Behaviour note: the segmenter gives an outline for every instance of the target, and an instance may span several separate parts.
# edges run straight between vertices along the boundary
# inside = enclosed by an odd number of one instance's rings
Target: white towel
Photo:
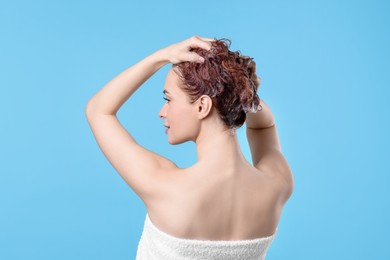
[[[151,221],[147,213],[146,215],[143,232],[140,239],[137,250],[136,260],[223,260],[264,260],[268,249],[274,238],[277,232],[277,228],[273,235],[266,237],[249,240],[232,240],[228,241],[218,240],[199,240],[178,238],[170,235],[158,229]]]

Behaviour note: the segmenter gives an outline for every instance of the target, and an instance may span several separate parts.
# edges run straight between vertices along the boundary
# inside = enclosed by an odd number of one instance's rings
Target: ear
[[[211,111],[213,106],[212,99],[207,95],[202,95],[197,101],[197,110],[199,119],[202,119],[208,116]]]

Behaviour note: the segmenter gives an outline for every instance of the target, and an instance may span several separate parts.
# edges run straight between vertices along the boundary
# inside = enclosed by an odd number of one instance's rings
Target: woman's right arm
[[[280,142],[278,135],[274,117],[269,107],[264,102],[260,102],[263,109],[254,113],[247,113],[246,129],[246,133],[251,152],[253,165],[258,169],[275,180],[275,183],[281,195],[280,199],[282,204],[286,202],[292,194],[294,185],[294,181],[292,172],[287,160],[282,153]]]
[[[248,112],[246,115],[246,127],[249,128],[265,128],[273,126],[275,123],[274,117],[272,112],[268,105],[262,100],[260,100],[260,104],[262,108],[261,110],[254,113]]]

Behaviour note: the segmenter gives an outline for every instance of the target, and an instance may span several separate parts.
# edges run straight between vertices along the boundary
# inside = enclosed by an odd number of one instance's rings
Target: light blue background
[[[194,35],[232,39],[231,49],[255,58],[258,73],[263,80],[258,93],[270,106],[274,112],[283,151],[293,171],[295,183],[294,193],[284,208],[277,235],[267,254],[267,259],[389,259],[389,170],[389,97],[390,54],[389,27],[389,1],[328,1],[176,1],[2,1],[0,5],[0,111],[1,115],[0,142],[0,259],[134,259],[146,212],[142,202],[113,169],[98,147],[85,118],[85,106],[88,100],[112,78],[154,51]],[[118,118],[141,145],[173,160],[182,168],[197,162],[194,143],[172,146],[168,143],[162,120],[156,115],[164,102],[162,90],[170,64],[166,65],[146,82],[118,112]],[[244,154],[251,160],[244,127],[238,131]]]

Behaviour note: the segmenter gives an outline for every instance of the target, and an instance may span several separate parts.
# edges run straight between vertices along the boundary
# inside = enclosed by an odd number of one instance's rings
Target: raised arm
[[[110,81],[99,91],[91,98],[86,107],[86,117],[97,142],[103,153],[109,161],[121,176],[136,193],[146,202],[158,193],[158,189],[162,189],[167,175],[163,174],[178,167],[173,162],[164,157],[146,149],[137,143],[131,135],[120,123],[115,114],[123,104],[145,81],[164,65],[169,63],[193,60],[200,58],[196,54],[189,51],[191,47],[197,47],[210,48],[210,44],[200,38],[191,38],[182,42],[174,44],[153,53],[127,69],[118,75]]]
[[[246,126],[246,133],[252,156],[253,165],[260,170],[272,178],[278,183],[282,193],[283,201],[284,203],[289,198],[293,190],[293,178],[291,170],[285,157],[283,156],[273,114],[269,106],[261,99],[260,105],[263,106],[261,110],[254,113],[247,113]]]
[[[271,126],[275,124],[275,122],[273,114],[269,106],[261,99],[260,102],[262,109],[256,113],[247,113],[246,122],[247,129],[248,128],[266,128]]]

